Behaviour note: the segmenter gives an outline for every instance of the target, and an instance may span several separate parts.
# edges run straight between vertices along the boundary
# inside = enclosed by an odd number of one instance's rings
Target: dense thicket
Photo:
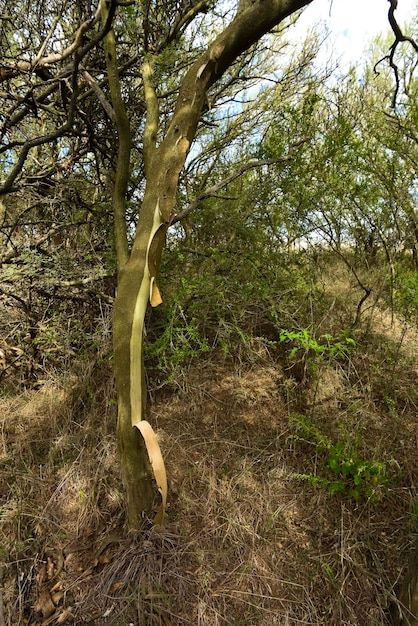
[[[102,13],[91,3],[81,1],[37,3],[4,1],[0,16],[0,300],[0,373],[5,410],[2,482],[4,489],[8,568],[15,571],[20,601],[6,599],[7,611],[27,617],[30,603],[20,585],[20,567],[50,522],[65,529],[71,514],[60,501],[54,518],[50,504],[76,465],[86,464],[73,511],[80,511],[89,481],[94,484],[81,520],[74,522],[87,536],[88,514],[94,518],[94,533],[107,524],[121,525],[123,506],[115,470],[115,453],[106,436],[114,436],[112,313],[117,285],[140,230],[135,232],[145,212],[143,202],[154,180],[164,202],[171,193],[176,205],[161,226],[168,231],[158,280],[164,304],[147,312],[144,345],[147,382],[157,411],[169,397],[167,454],[173,471],[173,515],[181,528],[203,533],[207,511],[224,535],[216,551],[245,552],[251,542],[242,534],[249,525],[222,509],[221,487],[213,501],[204,490],[244,475],[248,483],[233,488],[246,504],[252,480],[253,540],[270,546],[268,577],[258,561],[257,576],[271,578],[276,550],[289,522],[294,537],[299,532],[290,518],[276,534],[276,521],[283,513],[271,497],[267,517],[254,507],[257,491],[270,498],[279,463],[288,468],[275,484],[307,485],[301,509],[311,500],[336,496],[343,515],[369,517],[369,542],[351,562],[356,573],[371,570],[386,539],[373,538],[375,506],[394,509],[404,528],[395,550],[410,551],[417,516],[413,427],[417,404],[414,355],[418,309],[417,137],[418,103],[414,23],[406,40],[391,48],[394,33],[373,43],[363,64],[344,73],[336,65],[317,60],[326,35],[312,33],[302,44],[294,44],[291,15],[254,45],[241,44],[218,68],[215,58],[205,56],[213,40],[255,3],[220,8],[205,2],[108,3]],[[346,572],[348,558],[328,546],[336,520],[330,510],[322,515],[325,545],[317,577],[325,571],[329,594],[345,598],[341,605],[323,600],[310,615],[286,608],[288,618],[319,624],[328,610],[329,623],[361,623],[361,608],[353,608],[357,587]],[[195,139],[179,174],[178,185],[163,191],[164,178],[154,176],[167,154],[162,148],[178,130],[173,113],[182,121],[179,88],[191,110],[196,102],[185,87],[191,71],[194,83],[209,82],[196,117]],[[206,455],[203,462],[186,441],[184,459],[175,446],[189,428],[201,429]],[[390,583],[373,580],[387,603],[396,601],[392,585],[400,566],[392,564]],[[24,398],[33,409],[34,433],[11,421],[27,413]],[[37,478],[45,486],[42,514],[32,509]],[[178,581],[199,574],[203,559],[178,575]],[[226,613],[214,590],[215,606],[206,623]],[[182,483],[192,492],[198,482],[206,495],[187,500]],[[145,583],[144,602],[164,597]],[[251,602],[270,597],[261,583]],[[118,569],[107,588],[106,597],[123,576]],[[96,469],[87,464],[92,450],[100,457]],[[143,610],[157,620],[167,618],[150,607]],[[404,588],[404,605],[413,584]]]

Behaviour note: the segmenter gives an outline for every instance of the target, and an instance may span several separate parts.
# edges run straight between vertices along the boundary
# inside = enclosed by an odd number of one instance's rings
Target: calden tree
[[[181,80],[173,113],[162,133],[159,125],[158,102],[152,74],[152,60],[147,56],[144,60],[142,74],[147,112],[143,136],[143,155],[146,179],[146,185],[132,247],[128,250],[122,198],[125,182],[115,187],[115,217],[118,203],[122,209],[117,219],[116,236],[121,239],[117,245],[119,266],[118,285],[114,313],[114,363],[118,394],[118,439],[125,486],[128,500],[128,514],[130,526],[137,527],[145,511],[149,512],[153,505],[154,495],[142,434],[150,428],[144,420],[146,395],[143,356],[144,317],[149,301],[153,307],[161,301],[156,281],[167,229],[174,216],[178,180],[197,130],[198,124],[207,101],[210,88],[222,77],[231,65],[266,33],[291,14],[307,4],[306,0],[262,1],[253,3],[241,3],[230,22],[193,62]],[[150,458],[158,472],[156,476],[164,504],[166,488],[164,474],[160,476],[158,459],[153,458],[156,443],[154,440]],[[115,85],[112,101],[116,112],[119,108],[121,123],[119,137],[123,135],[123,115],[120,96],[121,92]],[[109,75],[115,73],[114,48],[109,46],[106,51]],[[121,168],[117,173],[121,178],[124,161],[120,142],[120,156]]]
[[[5,0],[0,19],[0,73],[2,106],[0,134],[2,152],[0,194],[4,196],[3,217],[7,215],[14,198],[32,197],[33,202],[53,206],[43,201],[50,186],[65,181],[68,170],[103,182],[112,195],[115,246],[117,261],[117,290],[113,315],[114,365],[118,399],[118,439],[123,480],[126,491],[129,527],[136,529],[157,510],[156,521],[162,521],[166,496],[166,478],[156,438],[146,419],[146,391],[143,358],[144,317],[149,304],[156,306],[162,301],[156,282],[167,230],[174,219],[179,178],[204,114],[222,92],[218,85],[234,86],[232,68],[252,55],[256,59],[257,44],[266,34],[314,0],[240,0],[238,4],[200,0],[99,0],[97,4],[84,0],[41,2],[34,5],[24,0]],[[56,218],[63,212],[62,201],[53,212],[49,232],[35,231],[38,244],[56,230]],[[394,0],[390,1],[390,17],[394,25]],[[150,460],[160,494],[156,494]],[[394,29],[398,44],[403,34]]]
[[[152,429],[146,420],[146,391],[143,358],[144,317],[149,303],[156,307],[161,301],[156,281],[167,230],[174,217],[179,177],[205,110],[217,84],[223,81],[234,85],[227,72],[241,59],[244,63],[250,50],[254,59],[257,42],[284,20],[308,4],[312,0],[271,0],[241,1],[236,7],[214,2],[162,1],[118,2],[114,0],[103,0],[95,6],[87,2],[62,3],[58,1],[34,7],[20,1],[18,13],[8,5],[1,18],[2,38],[1,94],[5,105],[1,121],[3,162],[0,192],[4,197],[13,193],[17,197],[25,189],[42,196],[44,188],[62,178],[66,169],[82,166],[86,172],[86,154],[93,154],[97,175],[106,178],[112,197],[118,277],[113,319],[114,365],[118,399],[118,440],[123,480],[126,491],[129,527],[136,529],[158,509],[156,520],[162,522],[166,496],[166,479],[158,444]],[[37,233],[38,241],[48,235]],[[155,491],[153,473],[160,493]]]

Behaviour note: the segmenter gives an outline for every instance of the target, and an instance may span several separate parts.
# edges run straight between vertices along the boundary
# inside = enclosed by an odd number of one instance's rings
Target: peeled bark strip
[[[154,518],[154,524],[163,525],[167,499],[167,490],[168,492],[166,472],[164,462],[156,435],[150,424],[146,420],[142,420],[134,425],[141,433],[145,442],[149,459],[157,485],[158,490],[161,496],[161,503]]]

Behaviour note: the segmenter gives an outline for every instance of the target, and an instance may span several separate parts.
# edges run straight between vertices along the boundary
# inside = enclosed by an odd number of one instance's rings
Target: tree
[[[233,74],[225,78],[227,71],[266,34],[286,18],[308,4],[310,0],[273,0],[239,4],[232,16],[228,13],[218,19],[218,34],[207,44],[195,33],[195,46],[189,46],[184,34],[195,18],[209,9],[206,3],[143,3],[136,9],[130,4],[119,12],[115,0],[108,0],[95,8],[75,1],[65,10],[58,2],[29,12],[31,28],[24,28],[21,17],[14,17],[11,10],[3,12],[2,24],[4,48],[1,77],[6,89],[1,95],[9,105],[2,119],[3,152],[7,157],[3,164],[2,195],[15,194],[16,199],[28,187],[35,190],[37,204],[49,185],[54,185],[67,168],[89,170],[96,165],[100,177],[107,164],[107,181],[113,188],[114,235],[118,271],[117,292],[114,308],[114,367],[118,393],[118,436],[123,478],[126,487],[129,525],[137,529],[154,507],[154,489],[143,437],[153,436],[144,419],[146,396],[143,356],[144,317],[149,299],[154,306],[160,301],[156,280],[167,229],[173,220],[179,177],[207,104],[208,91],[217,84],[233,84]],[[139,60],[141,64],[143,101],[133,119],[127,117],[127,104],[134,92],[129,71]],[[142,151],[143,193],[131,186],[136,165],[132,156],[133,145]],[[132,241],[132,225],[127,197],[140,205]],[[180,64],[186,71],[179,84],[170,73]],[[157,92],[162,85],[155,86],[159,79],[168,92],[166,98]],[[165,499],[164,477],[157,476],[158,485]],[[174,44],[185,44],[186,54],[177,54]],[[113,123],[117,130],[116,155],[113,145]],[[101,43],[104,47],[106,68],[100,58]],[[142,140],[136,144],[138,128],[142,126]],[[116,162],[113,175],[108,153]],[[105,113],[97,112],[97,101]],[[88,92],[96,94],[97,100],[92,100]],[[130,52],[122,59],[124,47]],[[59,40],[68,41],[62,49]],[[161,103],[168,106],[160,113]]]
[[[152,505],[153,496],[142,438],[132,428],[139,427],[144,415],[146,395],[143,366],[143,326],[148,300],[154,305],[161,300],[155,283],[167,229],[173,217],[179,175],[183,167],[206,101],[207,90],[221,77],[234,61],[263,35],[294,11],[302,7],[306,2],[288,2],[258,3],[247,7],[240,5],[234,18],[192,65],[182,80],[175,109],[163,139],[158,146],[156,141],[158,132],[157,99],[151,77],[150,62],[145,62],[143,73],[147,111],[144,133],[144,159],[146,178],[146,186],[131,252],[128,257],[126,228],[116,229],[118,255],[119,275],[114,317],[114,358],[119,407],[118,438],[128,499],[128,513],[131,526],[137,525],[144,510],[149,511]],[[140,481],[138,479],[138,467],[142,465]],[[107,54],[108,64],[113,59]]]
[[[257,44],[261,38],[313,0],[269,0],[243,1],[223,14],[223,6],[198,2],[177,1],[128,3],[106,0],[96,7],[85,1],[42,3],[33,8],[20,0],[16,11],[7,5],[1,16],[2,39],[1,96],[7,107],[1,117],[2,161],[0,193],[5,197],[3,212],[4,241],[10,242],[9,232],[20,226],[27,235],[27,224],[22,216],[32,212],[32,251],[37,250],[58,231],[60,237],[78,221],[87,233],[91,220],[106,221],[106,195],[111,188],[117,272],[117,293],[114,306],[114,366],[118,397],[118,438],[130,527],[137,529],[154,508],[155,495],[144,437],[157,449],[152,430],[145,420],[146,394],[143,355],[144,319],[149,300],[154,307],[161,301],[156,282],[167,231],[174,220],[180,176],[203,117],[226,92],[238,91],[242,67],[257,60]],[[162,471],[156,475],[164,506],[166,481]],[[82,180],[85,176],[98,190],[93,201]],[[21,248],[12,245],[5,251],[5,261],[17,255]],[[77,221],[71,205],[77,206]],[[160,506],[158,520],[164,515]],[[78,183],[69,191],[69,183]]]

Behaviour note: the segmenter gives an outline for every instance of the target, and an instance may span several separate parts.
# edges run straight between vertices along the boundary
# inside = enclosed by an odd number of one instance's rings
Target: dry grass
[[[2,607],[9,626],[52,624],[218,625],[251,626],[292,625],[367,626],[390,625],[389,608],[416,536],[417,496],[414,483],[417,470],[416,364],[410,350],[388,345],[388,337],[376,334],[346,362],[327,365],[303,387],[290,378],[279,364],[265,354],[249,367],[201,362],[190,368],[177,393],[154,392],[149,416],[159,433],[170,479],[170,502],[166,529],[146,529],[138,536],[129,536],[123,527],[124,511],[114,440],[115,411],[109,373],[87,363],[83,372],[71,377],[56,376],[39,389],[1,400],[0,436],[1,542]],[[322,488],[294,476],[324,471],[323,452],[299,432],[294,420],[295,406],[331,440],[350,439],[365,459],[396,460],[396,472],[387,489],[380,490],[375,504],[366,498],[355,501],[346,493],[332,495]]]

